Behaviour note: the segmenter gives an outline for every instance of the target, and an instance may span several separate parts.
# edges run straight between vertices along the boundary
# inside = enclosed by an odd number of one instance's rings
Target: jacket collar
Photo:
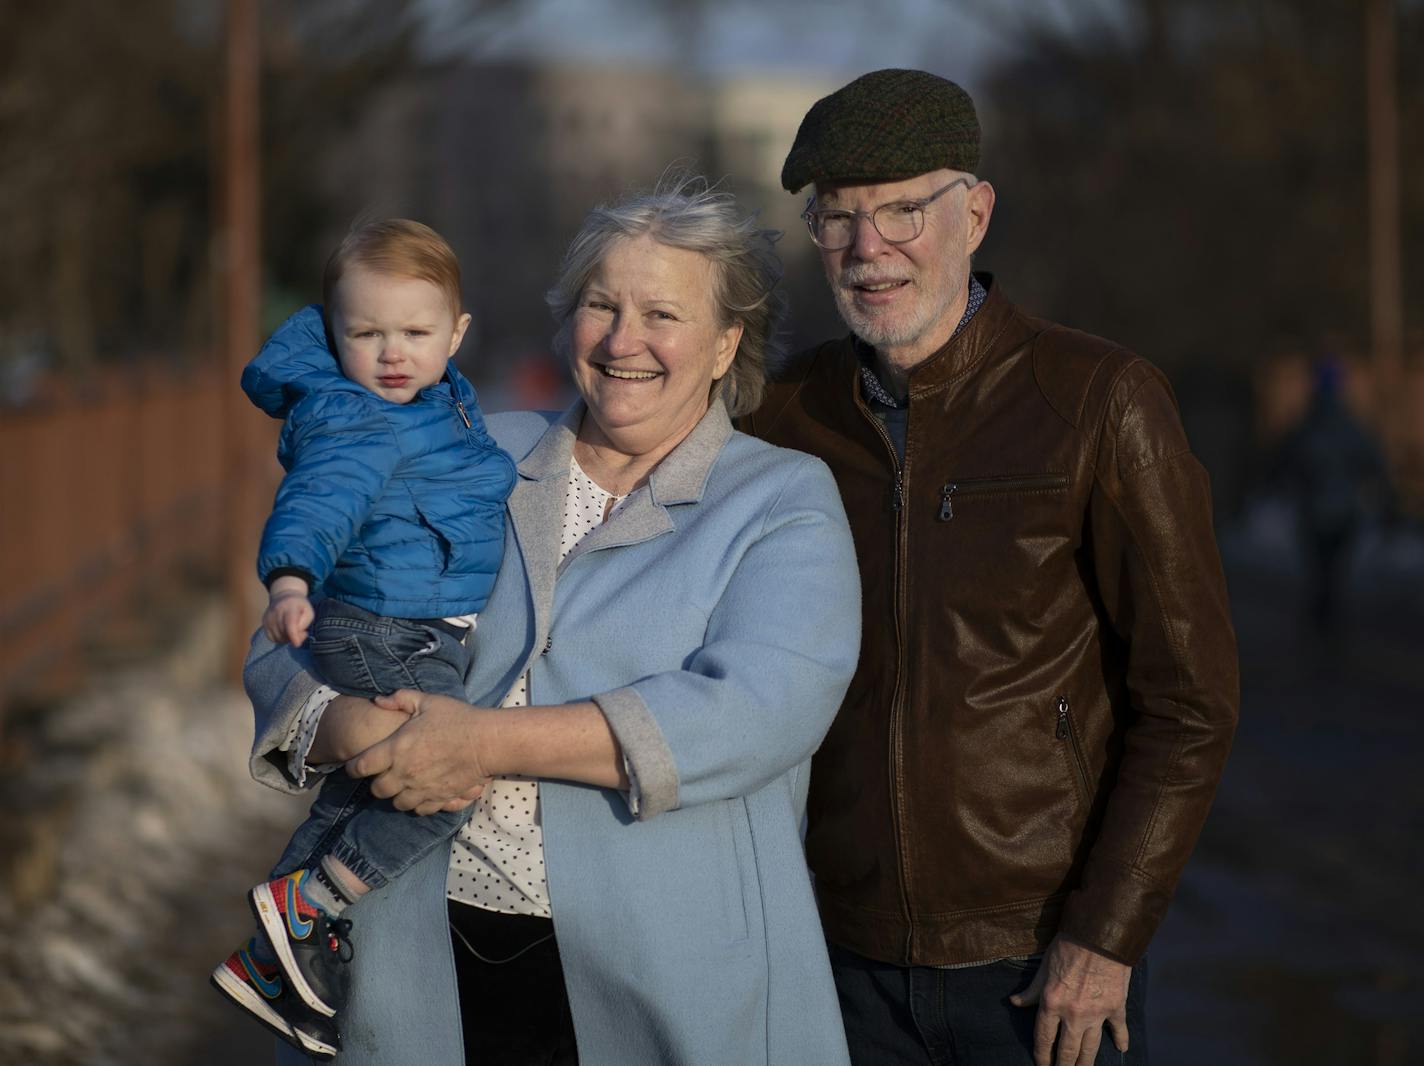
[[[912,370],[909,375],[908,396],[912,400],[930,395],[967,376],[979,367],[990,353],[1015,349],[1038,331],[1004,295],[990,273],[975,274],[987,293],[984,302],[961,332]],[[852,365],[849,369],[856,395],[860,395],[859,360],[855,348],[863,342],[852,337],[845,350]]]

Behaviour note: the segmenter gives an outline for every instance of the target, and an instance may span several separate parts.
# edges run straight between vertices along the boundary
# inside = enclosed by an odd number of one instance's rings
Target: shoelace
[[[327,924],[328,944],[342,962],[350,962],[354,954],[354,948],[350,939],[353,922],[349,919],[341,918],[329,918]]]

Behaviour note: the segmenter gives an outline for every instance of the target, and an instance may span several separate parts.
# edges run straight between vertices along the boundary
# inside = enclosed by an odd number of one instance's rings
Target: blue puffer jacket
[[[381,615],[406,618],[436,618],[482,610],[501,562],[506,501],[515,481],[514,464],[487,434],[472,385],[450,364],[442,381],[424,389],[408,405],[389,402],[344,377],[327,344],[321,309],[311,305],[286,320],[244,370],[241,387],[259,408],[285,421],[277,455],[286,472],[263,533],[257,568],[262,579],[282,568],[310,574],[315,590]]]

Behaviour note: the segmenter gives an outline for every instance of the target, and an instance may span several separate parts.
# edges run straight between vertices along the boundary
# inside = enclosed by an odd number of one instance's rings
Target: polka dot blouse
[[[475,804],[471,817],[454,841],[447,881],[447,894],[451,899],[498,912],[549,917],[550,911],[544,866],[538,780],[517,776],[495,777]],[[596,485],[576,463],[572,461],[564,508],[560,560],[588,533],[616,511],[626,497],[616,497]],[[529,675],[523,675],[503,700],[503,707],[527,706],[538,694],[529,692]]]

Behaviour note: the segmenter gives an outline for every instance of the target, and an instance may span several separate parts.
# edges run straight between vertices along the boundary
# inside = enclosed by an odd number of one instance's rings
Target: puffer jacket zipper
[[[458,386],[448,364],[443,379],[443,383],[448,386],[450,398],[466,429],[472,429],[472,422],[460,396]]]

